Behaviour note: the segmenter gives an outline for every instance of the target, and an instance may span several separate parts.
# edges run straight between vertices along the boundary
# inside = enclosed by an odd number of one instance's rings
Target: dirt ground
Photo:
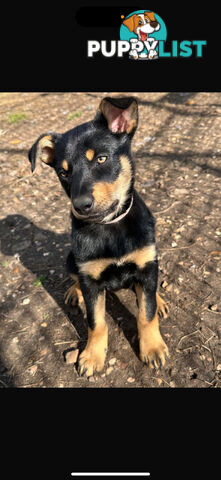
[[[159,291],[170,307],[169,318],[160,322],[161,331],[170,351],[170,358],[163,369],[155,371],[142,364],[138,357],[136,319],[137,309],[134,294],[126,290],[107,295],[107,316],[109,331],[109,347],[104,371],[88,379],[78,376],[75,364],[65,363],[66,353],[86,343],[87,325],[83,313],[74,314],[71,307],[64,305],[64,294],[71,283],[65,271],[65,260],[70,248],[70,230],[69,201],[62,189],[53,170],[45,165],[38,165],[35,173],[31,174],[27,152],[39,135],[49,130],[63,132],[92,118],[104,93],[0,93],[0,100],[0,266],[1,309],[0,314],[0,387],[121,387],[130,388],[156,387],[160,388],[191,387],[217,388],[221,386],[221,300],[220,296],[221,274],[221,191],[220,187],[221,165],[221,93],[135,93],[139,101],[139,126],[133,141],[133,150],[136,163],[136,187],[154,214],[156,221],[156,234],[159,256]]]

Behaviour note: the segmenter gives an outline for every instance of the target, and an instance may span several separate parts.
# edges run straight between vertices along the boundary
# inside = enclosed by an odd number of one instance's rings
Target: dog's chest
[[[90,277],[99,283],[103,283],[106,288],[110,287],[112,289],[122,288],[129,283],[133,281],[135,277],[137,277],[138,272],[142,270],[147,263],[156,259],[156,248],[154,243],[135,250],[118,258],[111,257],[109,258],[100,258],[78,263],[79,272]]]
[[[136,280],[138,272],[137,266],[133,263],[121,263],[117,262],[119,263],[114,263],[109,265],[102,273],[97,281],[101,288],[105,288],[108,290],[118,290],[124,288],[129,288],[133,285]]]

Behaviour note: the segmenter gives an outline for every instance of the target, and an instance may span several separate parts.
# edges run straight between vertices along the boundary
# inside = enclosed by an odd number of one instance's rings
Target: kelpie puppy
[[[78,370],[80,375],[92,376],[96,369],[99,373],[103,368],[108,344],[108,330],[105,318],[105,298],[106,290],[117,290],[123,288],[132,288],[136,292],[139,309],[137,321],[139,339],[140,359],[153,369],[165,364],[165,357],[169,355],[167,347],[160,333],[158,315],[166,316],[168,312],[166,305],[157,292],[158,265],[154,231],[154,218],[142,199],[134,188],[134,165],[131,153],[131,141],[138,125],[138,107],[136,99],[132,97],[112,98],[106,97],[101,102],[94,119],[62,134],[51,132],[41,135],[29,151],[29,158],[33,172],[38,159],[54,168],[62,185],[71,201],[72,237],[72,247],[67,259],[67,268],[75,283],[67,292],[66,301],[72,300],[73,305],[84,300],[86,306],[88,325],[88,338],[86,347],[80,355],[78,361]]]

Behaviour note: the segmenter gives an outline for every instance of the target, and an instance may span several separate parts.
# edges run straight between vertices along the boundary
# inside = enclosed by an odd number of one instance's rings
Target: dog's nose
[[[73,200],[72,198],[72,201],[74,208],[77,212],[77,213],[82,214],[89,213],[93,206],[93,197],[88,195],[82,195]]]
[[[156,28],[158,26],[158,22],[156,21],[151,21],[150,24],[152,28]]]

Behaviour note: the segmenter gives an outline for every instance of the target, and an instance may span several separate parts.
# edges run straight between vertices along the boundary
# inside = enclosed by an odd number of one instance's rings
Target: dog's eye
[[[101,156],[97,157],[98,164],[99,162],[100,164],[105,162],[106,161],[108,157],[106,156]]]
[[[64,170],[60,170],[59,172],[59,176],[63,177],[61,178],[66,178],[68,176],[68,172]]]
[[[139,20],[138,25],[142,25],[143,24],[142,20]]]

